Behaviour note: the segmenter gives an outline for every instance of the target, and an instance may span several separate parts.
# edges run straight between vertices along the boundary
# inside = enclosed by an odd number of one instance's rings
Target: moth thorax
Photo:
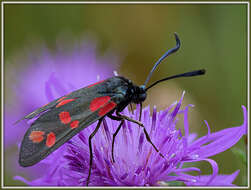
[[[137,104],[144,101],[146,99],[147,95],[145,90],[145,86],[141,85],[143,86],[135,86],[134,88],[134,92],[132,102]]]

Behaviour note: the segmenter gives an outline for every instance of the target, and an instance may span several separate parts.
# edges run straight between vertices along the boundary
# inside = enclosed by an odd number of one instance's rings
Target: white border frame
[[[118,1],[76,1],[34,1],[2,1],[1,4],[1,78],[2,92],[4,88],[4,29],[3,31],[4,25],[4,5],[7,4],[247,4],[247,36],[248,42],[247,52],[248,60],[247,58],[248,79],[247,86],[248,94],[247,107],[248,115],[247,113],[248,119],[248,131],[247,129],[248,143],[247,155],[248,157],[248,166],[247,175],[248,183],[247,187],[234,187],[235,188],[243,188],[248,189],[250,186],[250,180],[249,182],[250,176],[250,149],[249,151],[250,143],[249,129],[250,125],[250,111],[249,109],[250,103],[250,53],[250,1],[230,1],[229,2],[223,1],[173,1],[168,2],[160,1],[133,1],[135,2],[127,1],[120,2]],[[3,148],[4,140],[3,142],[4,126],[1,129],[1,140],[2,138],[1,145],[1,188],[4,189],[45,189],[49,188],[58,189],[65,189],[69,188],[76,189],[83,188],[81,187],[66,186],[64,187],[47,186],[45,187],[41,186],[37,187],[21,186],[4,186],[4,165],[3,160],[4,146]],[[147,188],[151,189],[153,188],[164,189],[168,188],[173,189],[182,189],[187,188],[191,189],[209,188],[213,189],[215,188],[228,189],[232,189],[233,187],[217,187],[219,186],[213,187],[126,187],[120,186],[118,187],[86,187],[84,188],[93,189],[99,188],[102,189],[115,189],[119,188],[124,189],[133,188],[131,189],[143,188]],[[4,108],[4,93],[2,93],[1,103],[1,113],[2,121],[1,126],[3,126],[4,122],[3,112]]]

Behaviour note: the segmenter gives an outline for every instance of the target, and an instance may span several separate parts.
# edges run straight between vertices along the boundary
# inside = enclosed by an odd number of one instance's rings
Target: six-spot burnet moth
[[[180,41],[177,34],[175,32],[176,45],[175,47],[167,51],[156,63],[149,74],[144,84],[140,86],[134,85],[131,80],[125,78],[120,76],[115,76],[80,89],[55,100],[25,116],[23,119],[30,119],[37,117],[25,134],[21,145],[19,157],[19,164],[24,167],[31,166],[39,162],[82,130],[98,120],[98,123],[95,129],[89,137],[89,150],[90,154],[89,163],[89,171],[86,183],[88,185],[90,179],[93,157],[91,140],[97,132],[103,120],[106,116],[112,119],[120,121],[120,123],[117,129],[113,135],[112,144],[112,160],[115,162],[113,154],[115,138],[122,126],[125,120],[138,124],[143,130],[147,140],[158,153],[158,149],[151,140],[149,135],[141,121],[142,103],[146,98],[148,90],[157,84],[164,81],[175,78],[196,76],[205,74],[205,70],[198,70],[168,77],[157,81],[147,87],[146,86],[152,74],[161,61],[171,54],[177,51],[180,47]],[[140,115],[138,121],[121,114],[121,111],[131,103],[140,104]],[[164,157],[160,152],[159,155]]]

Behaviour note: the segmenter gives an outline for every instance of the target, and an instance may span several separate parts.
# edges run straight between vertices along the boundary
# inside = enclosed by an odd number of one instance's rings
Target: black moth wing
[[[52,152],[82,130],[91,124],[103,117],[108,113],[116,109],[118,104],[123,103],[125,96],[121,93],[121,88],[125,88],[122,91],[127,90],[128,86],[127,79],[120,77],[113,77],[95,85],[91,85],[73,92],[65,97],[67,98],[62,100],[75,99],[61,106],[58,106],[60,98],[48,104],[50,108],[39,116],[37,120],[35,120],[27,131],[22,142],[19,157],[19,164],[24,167],[33,165],[48,156]],[[59,116],[62,112],[70,114],[70,121],[66,114],[63,120]],[[100,98],[101,100],[93,103],[95,98]],[[28,118],[30,118],[32,114],[28,114]],[[40,112],[39,108],[36,113]],[[34,117],[33,113],[31,117]]]
[[[54,108],[59,102],[65,98],[69,99],[70,98],[78,98],[82,96],[84,96],[91,93],[91,92],[86,92],[87,89],[91,87],[97,87],[97,85],[101,85],[106,81],[100,81],[98,82],[78,90],[74,91],[67,95],[60,97],[37,109],[25,116],[16,122],[17,123],[22,120],[27,119],[31,119],[39,115],[39,114]],[[96,88],[91,88],[90,91],[91,89],[92,93],[95,93]]]

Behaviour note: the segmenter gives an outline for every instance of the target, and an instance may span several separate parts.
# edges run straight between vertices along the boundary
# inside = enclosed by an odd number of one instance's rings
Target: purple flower
[[[174,181],[179,181],[189,186],[233,186],[233,182],[239,172],[238,170],[229,175],[221,175],[217,173],[219,169],[217,163],[209,157],[220,153],[230,148],[239,141],[241,137],[247,133],[247,113],[246,108],[242,106],[244,118],[243,124],[237,127],[229,128],[211,134],[209,124],[205,121],[209,133],[197,139],[195,134],[189,134],[188,112],[192,105],[188,105],[182,111],[181,106],[184,95],[184,92],[181,99],[173,104],[165,110],[157,112],[156,108],[153,109],[152,117],[149,106],[143,109],[142,120],[154,143],[165,157],[164,159],[158,154],[146,140],[142,129],[135,124],[127,121],[124,124],[122,129],[116,137],[114,153],[115,159],[115,163],[113,163],[111,153],[112,135],[118,126],[119,122],[106,118],[101,127],[93,139],[94,158],[90,182],[89,186],[157,186],[163,184],[168,184]],[[89,167],[89,156],[88,137],[95,127],[96,123],[85,129],[40,163],[46,166],[47,170],[45,174],[35,179],[29,181],[17,175],[15,179],[20,180],[31,186],[85,186]],[[205,161],[212,165],[212,175],[202,175],[200,169],[196,167],[185,167],[183,163],[192,162],[200,162]],[[127,108],[122,113],[134,119],[138,119],[139,115],[139,106],[132,114]],[[184,127],[184,135],[177,127],[177,125]],[[187,174],[192,171],[196,171],[197,175]],[[182,115],[184,117],[184,121],[179,120]]]

